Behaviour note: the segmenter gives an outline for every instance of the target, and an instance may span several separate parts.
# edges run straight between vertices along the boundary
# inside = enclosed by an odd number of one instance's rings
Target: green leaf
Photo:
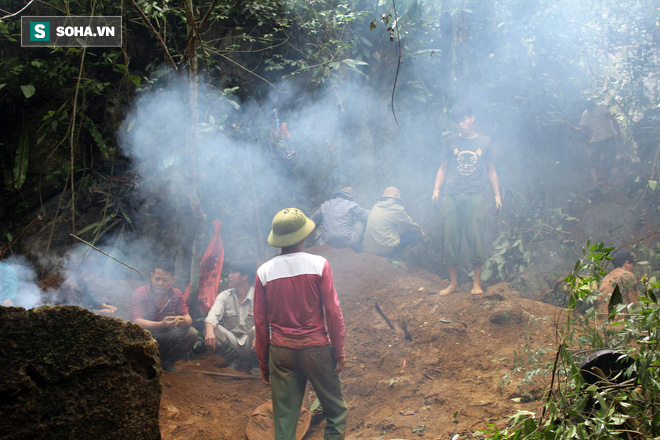
[[[112,215],[106,217],[100,221],[89,225],[77,231],[77,235],[82,235],[91,230],[95,229],[99,229],[112,220],[116,217],[116,214],[110,214]]]
[[[1,83],[0,85],[0,89],[4,88],[6,85],[6,83]]]
[[[369,65],[366,62],[352,59],[345,59],[341,61],[343,62],[342,63],[346,64],[352,68],[356,68],[356,66],[361,65]]]
[[[657,181],[653,180],[649,180],[648,183],[649,188],[654,191],[655,191],[657,185]]]
[[[104,157],[108,158],[108,150],[104,140],[103,136],[98,129],[96,125],[92,119],[85,115],[84,118],[84,123],[85,127],[87,127],[89,131]]]
[[[609,318],[614,318],[616,315],[616,306],[622,303],[623,301],[622,295],[620,291],[619,285],[618,283],[615,287],[608,304],[608,314]]]
[[[21,85],[20,87],[25,97],[29,99],[29,98],[33,96],[35,92],[35,87],[32,85]]]
[[[19,139],[19,143],[14,160],[12,185],[13,185],[15,189],[20,189],[23,185],[26,178],[28,167],[29,145],[28,135],[25,131]]]
[[[137,75],[129,75],[129,77],[132,83],[137,87],[139,87],[141,83],[141,78]]]

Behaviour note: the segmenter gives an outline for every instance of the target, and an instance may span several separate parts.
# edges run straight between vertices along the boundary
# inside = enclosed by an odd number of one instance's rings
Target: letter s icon
[[[45,38],[45,26],[42,24],[36,24],[34,27],[35,37],[39,39],[41,39]]]

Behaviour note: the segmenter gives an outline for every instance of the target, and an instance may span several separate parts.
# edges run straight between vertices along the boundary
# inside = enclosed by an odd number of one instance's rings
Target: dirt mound
[[[442,297],[437,294],[448,283],[437,276],[420,269],[376,256],[322,246],[307,249],[308,252],[325,256],[331,265],[347,328],[346,354],[347,366],[342,376],[345,395],[349,407],[348,438],[360,439],[425,438],[448,438],[458,432],[466,436],[489,423],[504,425],[507,417],[519,409],[536,411],[542,407],[540,396],[543,383],[533,385],[523,393],[514,384],[499,386],[503,376],[513,370],[515,354],[527,358],[527,348],[554,347],[554,321],[561,310],[553,306],[523,298],[504,283],[489,287],[482,296],[470,295],[468,285],[457,293]],[[243,439],[248,418],[254,409],[270,397],[269,389],[259,380],[223,367],[220,357],[205,353],[191,360],[177,362],[180,373],[164,373],[160,420],[163,439]],[[323,424],[313,423],[306,439],[321,439]],[[238,374],[242,379],[209,375],[189,370]],[[304,403],[309,409],[314,399],[313,392],[309,391]],[[115,305],[124,311],[122,301],[131,298],[124,293]]]

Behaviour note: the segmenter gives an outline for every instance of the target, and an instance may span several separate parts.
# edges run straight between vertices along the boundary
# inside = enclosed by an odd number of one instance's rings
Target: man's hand
[[[174,328],[177,323],[177,317],[173,316],[166,316],[161,322],[164,328],[169,329],[170,329]]]
[[[498,213],[501,212],[502,208],[502,204],[501,197],[499,196],[495,196],[496,209]]]
[[[205,335],[204,341],[206,348],[212,351],[214,351],[216,346],[216,338],[214,332],[214,331],[209,332],[208,330]]]
[[[117,310],[114,306],[103,303],[102,304],[102,308],[98,310],[99,313],[106,314],[114,314],[116,311]]]
[[[334,374],[338,375],[342,372],[343,372],[345,365],[345,359],[338,360],[336,366],[334,370]]]
[[[270,386],[270,375],[269,370],[265,370],[261,369],[261,374],[262,380],[266,385]]]
[[[251,351],[254,352],[256,351],[256,339],[253,339],[253,340],[251,344]]]
[[[433,193],[432,197],[432,201],[435,203],[437,203],[439,199],[440,191],[438,190],[434,190]]]

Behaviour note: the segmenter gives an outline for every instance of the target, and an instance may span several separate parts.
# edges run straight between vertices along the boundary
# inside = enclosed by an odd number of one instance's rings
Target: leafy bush
[[[610,257],[611,248],[606,248],[603,243],[592,244],[588,242],[582,258],[577,261],[572,272],[566,279],[570,296],[566,321],[558,333],[559,340],[554,360],[546,371],[551,380],[545,395],[545,405],[540,415],[523,410],[513,416],[506,427],[501,428],[491,425],[481,433],[490,439],[632,439],[653,438],[660,435],[660,382],[658,345],[660,341],[660,309],[655,291],[660,284],[646,280],[638,297],[639,304],[624,304],[617,286],[609,299],[607,317],[598,316],[594,307],[598,294],[593,287],[599,283],[604,273],[602,268]],[[608,349],[634,360],[625,370],[614,376],[603,377],[594,383],[587,383],[580,372],[581,362],[588,354],[600,349]],[[580,304],[585,310],[584,314],[578,313],[575,309]],[[528,372],[539,366],[529,364]]]

